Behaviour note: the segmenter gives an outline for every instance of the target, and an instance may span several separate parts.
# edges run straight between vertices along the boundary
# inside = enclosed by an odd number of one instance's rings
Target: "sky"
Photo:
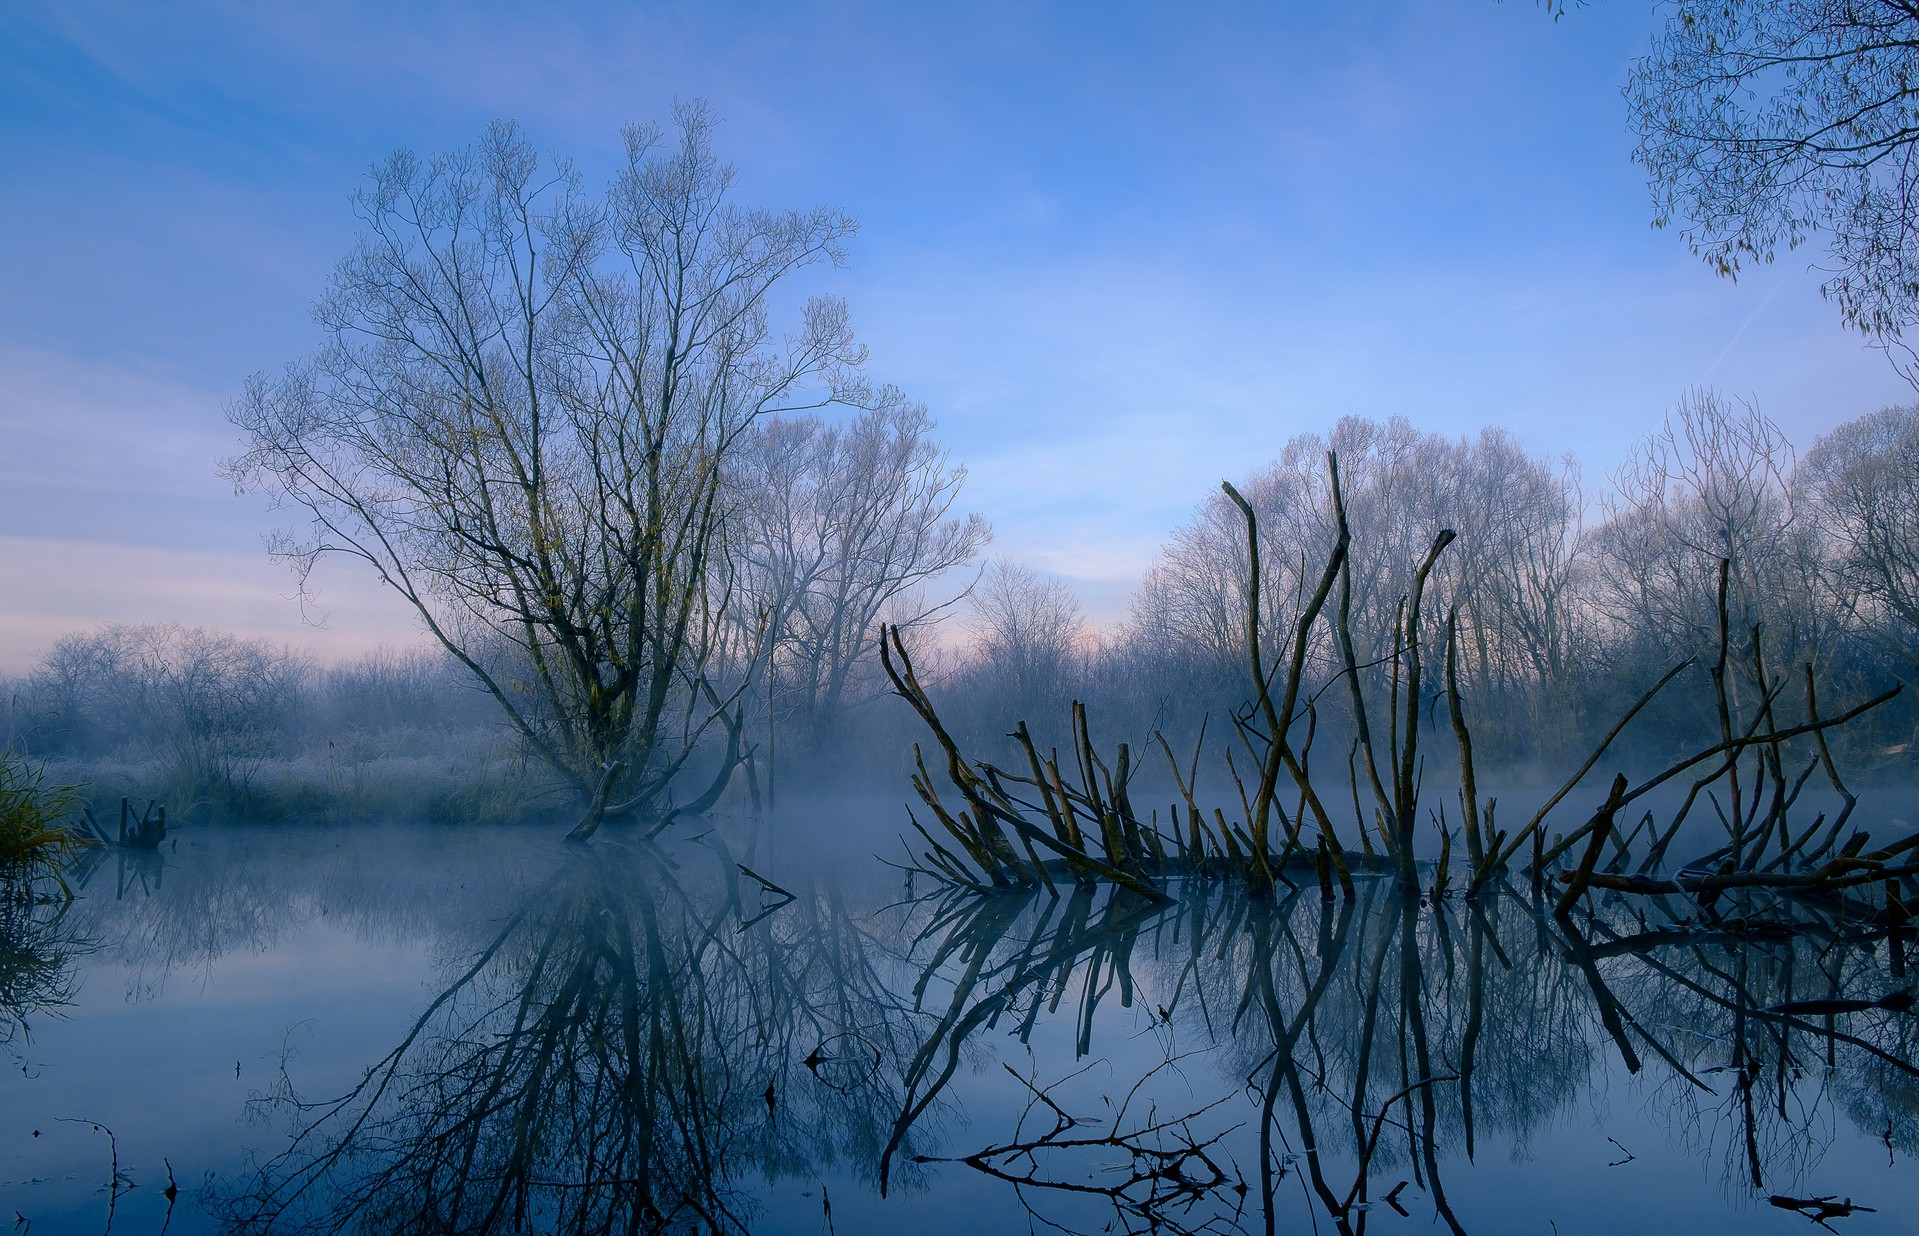
[[[402,146],[424,154],[469,145],[493,119],[517,119],[537,145],[604,181],[627,121],[669,121],[675,101],[703,99],[722,120],[715,145],[738,170],[738,200],[776,208],[835,205],[863,222],[844,268],[807,272],[808,289],[846,297],[875,377],[927,402],[950,457],[969,472],[960,503],[994,525],[992,552],[1067,579],[1095,620],[1113,624],[1160,547],[1214,487],[1274,460],[1286,440],[1351,415],[1406,418],[1452,437],[1504,426],[1538,455],[1576,454],[1593,489],[1695,384],[1754,401],[1803,449],[1840,423],[1915,394],[1820,298],[1816,245],[1730,281],[1712,275],[1673,232],[1656,230],[1619,90],[1663,18],[1651,4],[1606,1],[1553,16],[1525,0],[1311,4],[963,3],[179,3],[7,0],[0,13],[0,608],[0,674],[24,672],[59,635],[109,622],[182,622],[287,643],[326,661],[421,639],[411,615],[351,563],[321,567],[319,604],[303,606],[261,536],[291,518],[219,479],[217,462],[240,447],[225,412],[247,377],[307,354],[320,340],[309,311],[357,229],[349,198],[372,164]]]

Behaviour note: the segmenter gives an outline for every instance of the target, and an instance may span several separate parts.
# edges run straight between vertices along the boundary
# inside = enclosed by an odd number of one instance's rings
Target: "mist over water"
[[[1544,913],[1521,883],[1469,903],[1405,901],[1381,878],[1334,905],[1309,890],[1263,902],[1200,881],[1167,907],[1094,886],[981,899],[943,893],[869,857],[899,835],[904,813],[874,798],[806,801],[796,792],[774,821],[719,816],[654,847],[614,828],[583,853],[534,826],[187,827],[156,854],[100,858],[61,924],[72,1003],[27,1013],[0,1104],[0,1194],[40,1231],[206,1231],[292,1230],[309,1221],[356,1230],[822,1231],[848,1232],[1070,1230],[1246,1231],[1438,1224],[1466,1231],[1799,1230],[1806,1221],[1768,1198],[1853,1197],[1843,1231],[1897,1231],[1918,1198],[1906,1157],[1919,1147],[1915,1020],[1905,1012],[1765,1013],[1790,999],[1881,996],[1907,982],[1883,934],[1771,937],[1686,926],[1620,903],[1577,929]],[[167,1164],[180,1188],[168,1218]]]

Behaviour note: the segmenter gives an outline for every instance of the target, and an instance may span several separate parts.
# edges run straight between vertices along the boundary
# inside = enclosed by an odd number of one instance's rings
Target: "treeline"
[[[1456,440],[1420,431],[1405,420],[1342,419],[1328,435],[1300,435],[1239,487],[1260,515],[1263,631],[1278,648],[1335,539],[1327,454],[1337,454],[1352,528],[1350,617],[1360,666],[1388,662],[1398,612],[1438,529],[1455,529],[1459,539],[1437,560],[1425,594],[1424,657],[1437,667],[1452,629],[1459,685],[1484,763],[1507,777],[1564,772],[1664,670],[1691,656],[1695,666],[1627,732],[1620,753],[1654,758],[1719,727],[1710,677],[1720,652],[1720,564],[1725,563],[1726,675],[1735,713],[1772,693],[1781,709],[1806,710],[1804,667],[1812,666],[1822,700],[1836,704],[1870,696],[1919,670],[1919,407],[1891,408],[1841,425],[1801,455],[1758,408],[1702,390],[1691,393],[1593,496],[1573,460],[1533,457],[1504,429]],[[1223,494],[1212,495],[1162,550],[1118,631],[1093,634],[1058,584],[1010,566],[990,570],[975,593],[973,646],[954,679],[978,742],[1014,716],[1057,717],[1064,697],[1083,698],[1126,739],[1152,728],[1190,739],[1208,713],[1216,727],[1248,691],[1244,636],[1248,589],[1244,520]],[[1903,698],[1845,732],[1845,753],[1860,774],[1902,780],[1914,772],[1915,701]],[[1346,717],[1341,689],[1313,705],[1343,777]],[[1329,682],[1338,663],[1326,629],[1315,631],[1307,681]],[[1432,725],[1447,728],[1436,681],[1429,680]]]
[[[0,724],[8,746],[48,763],[47,781],[82,785],[97,804],[127,796],[165,799],[176,816],[273,819],[299,815],[371,814],[458,819],[516,814],[539,802],[541,788],[511,776],[522,760],[500,729],[492,704],[472,688],[461,666],[422,650],[380,651],[329,667],[293,650],[223,632],[169,625],[113,625],[60,638],[27,676],[5,684]]]
[[[1327,454],[1337,455],[1353,535],[1350,622],[1361,666],[1389,664],[1398,609],[1437,530],[1459,533],[1426,585],[1425,657],[1436,666],[1449,640],[1482,765],[1507,779],[1559,776],[1650,682],[1686,656],[1696,665],[1628,731],[1621,755],[1652,758],[1717,726],[1709,679],[1719,651],[1723,567],[1728,684],[1736,702],[1755,703],[1765,685],[1801,710],[1807,664],[1827,701],[1860,699],[1919,671],[1919,408],[1893,408],[1841,425],[1801,455],[1758,409],[1703,391],[1690,394],[1593,496],[1573,460],[1533,457],[1503,429],[1454,440],[1393,420],[1342,419],[1328,435],[1299,435],[1239,487],[1260,516],[1262,629],[1278,647],[1334,538]],[[990,532],[981,519],[951,513],[964,475],[933,442],[924,409],[896,401],[837,424],[812,416],[765,419],[735,447],[725,487],[725,567],[709,596],[706,731],[691,735],[688,785],[706,786],[738,759],[727,793],[743,805],[867,779],[897,793],[918,734],[886,689],[876,650],[880,624],[900,624],[964,744],[989,753],[1018,719],[1063,748],[1069,700],[1086,701],[1095,729],[1145,750],[1154,731],[1180,751],[1226,741],[1229,713],[1247,698],[1245,521],[1222,493],[1205,500],[1162,550],[1119,626],[1095,631],[1066,584],[1003,558],[979,565]],[[378,812],[462,819],[577,807],[464,664],[445,652],[384,652],[336,667],[228,633],[115,625],[62,638],[5,696],[5,738],[103,794],[148,794],[232,816]],[[1901,781],[1914,773],[1915,704],[1902,699],[1844,731],[1842,754],[1854,776]],[[1324,758],[1342,764],[1349,727],[1342,690],[1312,702]],[[1309,681],[1330,681],[1338,655],[1318,632]],[[510,646],[490,663],[496,681],[515,682]],[[1432,676],[1430,724],[1446,728]]]

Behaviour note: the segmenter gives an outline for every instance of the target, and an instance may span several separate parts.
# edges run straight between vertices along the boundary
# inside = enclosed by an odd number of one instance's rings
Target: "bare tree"
[[[1588,634],[1574,584],[1578,577],[1583,496],[1578,469],[1569,455],[1556,467],[1546,460],[1529,456],[1508,432],[1489,428],[1460,456],[1452,524],[1462,530],[1451,602],[1459,611],[1461,637],[1484,689],[1534,684],[1553,690],[1563,688],[1583,653]]]
[[[996,690],[998,707],[1014,706],[1006,715],[1040,718],[1059,711],[1061,702],[1069,697],[1086,630],[1083,613],[1069,586],[1057,577],[1045,576],[1003,557],[989,564],[972,594],[970,620],[979,672]]]
[[[1243,525],[1236,529],[1232,521],[1238,514],[1225,502],[1209,496],[1189,523],[1175,530],[1132,599],[1124,638],[1136,655],[1158,660],[1193,658],[1214,677],[1229,677],[1238,667],[1235,632],[1242,623],[1248,575],[1244,566]],[[1248,481],[1246,488],[1258,493],[1257,481]]]
[[[883,615],[908,626],[926,621],[953,602],[920,599],[920,586],[974,558],[992,535],[979,514],[951,515],[965,475],[928,436],[933,424],[923,406],[882,390],[878,406],[839,426],[809,415],[766,421],[743,443],[733,475],[729,538],[742,603],[734,608],[736,626],[745,640],[762,639],[769,654],[766,667],[784,711],[799,718],[804,729],[819,730],[835,725],[864,670],[874,667],[876,626]]]
[[[146,755],[163,763],[176,790],[195,795],[228,793],[240,787],[252,762],[271,750],[304,699],[313,670],[310,662],[286,649],[220,632],[177,625],[113,625],[60,638],[27,678],[29,705],[51,743],[72,753],[96,757],[110,753]]]
[[[1459,605],[1470,659],[1483,686],[1565,678],[1581,634],[1571,591],[1582,501],[1576,470],[1528,456],[1509,433],[1488,429],[1475,442],[1420,432],[1402,417],[1379,421],[1347,416],[1327,435],[1301,435],[1286,442],[1279,459],[1240,487],[1256,512],[1261,533],[1261,627],[1272,640],[1293,620],[1337,536],[1323,461],[1328,450],[1339,455],[1353,538],[1349,607],[1362,661],[1373,661],[1391,652],[1397,607],[1436,527],[1457,528],[1462,550],[1439,561],[1431,586],[1438,612]],[[1244,519],[1223,497],[1214,494],[1152,567],[1133,608],[1130,637],[1199,649],[1208,663],[1236,667],[1242,655],[1247,585]],[[1330,649],[1316,643],[1313,656],[1330,657]]]
[[[1627,89],[1632,124],[1641,142],[1634,158],[1648,170],[1658,225],[1678,224],[1690,247],[1718,273],[1732,277],[1749,261],[1770,262],[1780,248],[1792,249],[1825,231],[1832,274],[1822,290],[1837,303],[1847,324],[1912,358],[1900,335],[1919,318],[1919,287],[1911,273],[1919,255],[1919,155],[1912,118],[1919,87],[1919,10],[1898,0],[1794,0],[1765,4],[1679,0],[1649,55],[1635,65]]]
[[[1468,444],[1416,430],[1404,417],[1379,421],[1345,416],[1328,435],[1304,434],[1288,440],[1275,463],[1246,479],[1240,491],[1256,512],[1260,535],[1262,627],[1269,639],[1278,640],[1312,589],[1337,535],[1325,456],[1337,452],[1353,539],[1351,614],[1353,630],[1366,644],[1361,659],[1374,660],[1392,647],[1395,610],[1436,527],[1454,525]],[[1174,614],[1204,616],[1188,629],[1235,664],[1244,657],[1244,622],[1249,586],[1243,515],[1221,494],[1211,495],[1192,524],[1175,534],[1173,545],[1150,575],[1144,601]],[[1331,658],[1331,648],[1316,642],[1313,655]]]
[[[1833,577],[1834,593],[1848,605],[1867,634],[1909,661],[1919,660],[1919,406],[1889,408],[1847,423],[1819,440],[1800,463],[1792,478],[1794,491],[1811,510]]]
[[[711,115],[698,103],[677,110],[677,142],[651,125],[627,128],[625,164],[601,198],[591,198],[568,163],[545,166],[514,124],[495,124],[475,148],[423,160],[403,151],[378,167],[356,201],[365,230],[315,311],[326,343],[278,376],[256,376],[230,411],[248,446],[226,469],[238,485],[276,495],[309,520],[271,543],[305,580],[323,555],[359,557],[415,609],[427,630],[480,680],[529,747],[591,804],[574,835],[589,835],[605,813],[660,809],[705,729],[723,715],[707,678],[716,624],[729,596],[721,548],[723,473],[756,419],[774,411],[870,401],[843,303],[814,298],[784,338],[770,328],[768,294],[797,270],[839,258],[857,223],[835,210],[772,212],[731,202],[732,173],[711,151]]]
[[[1797,518],[1787,480],[1793,468],[1794,450],[1776,425],[1754,407],[1703,389],[1692,391],[1614,476],[1618,491],[1605,524],[1594,530],[1595,601],[1612,621],[1614,639],[1647,640],[1663,660],[1675,649],[1707,655],[1716,640],[1718,562],[1727,561],[1729,622],[1736,664],[1749,663],[1753,628],[1762,627],[1775,664],[1786,665],[1815,656],[1831,626],[1816,602],[1816,546],[1806,521]]]

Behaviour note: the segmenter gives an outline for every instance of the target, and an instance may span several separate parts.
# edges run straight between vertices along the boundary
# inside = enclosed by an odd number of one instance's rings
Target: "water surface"
[[[1900,942],[1808,909],[1755,900],[1713,922],[1674,900],[1605,903],[1597,919],[1555,920],[1521,883],[1473,904],[1407,902],[1364,880],[1355,899],[1325,904],[1314,887],[1269,903],[1190,883],[1169,908],[1096,887],[979,899],[946,896],[870,856],[898,809],[850,807],[690,827],[663,848],[614,833],[582,851],[563,848],[550,828],[357,827],[188,830],[156,857],[106,856],[64,918],[25,941],[55,961],[60,980],[24,1006],[0,1090],[0,1198],[31,1232],[395,1231],[946,1232],[1007,1231],[1403,1232],[1818,1231],[1807,1216],[1771,1200],[1857,1204],[1827,1221],[1840,1232],[1909,1231],[1919,1192],[1908,1158],[1919,1141],[1919,1019],[1891,1010],[1769,1013],[1786,1000],[1881,997],[1908,984]]]

